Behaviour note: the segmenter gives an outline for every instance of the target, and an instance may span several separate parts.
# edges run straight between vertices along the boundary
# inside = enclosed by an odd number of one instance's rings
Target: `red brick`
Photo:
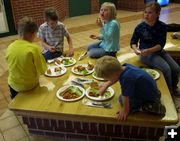
[[[77,133],[82,133],[81,123],[79,122],[73,122],[75,131]]]
[[[82,125],[83,130],[82,131],[83,134],[88,134],[90,130],[89,129],[89,123],[83,122]]]
[[[114,126],[115,130],[114,136],[117,137],[123,137],[124,135],[122,132],[122,126],[120,125],[114,125],[115,127]]]
[[[110,137],[96,136],[88,136],[89,140],[90,141],[110,141]]]
[[[45,133],[43,131],[37,130],[29,129],[29,133],[32,134],[39,135],[43,135],[43,137]]]
[[[124,132],[124,137],[125,137],[129,138],[130,136],[130,126],[124,125],[123,127],[122,125],[123,134]]]
[[[87,135],[79,134],[73,134],[67,133],[66,137],[68,138],[75,139],[80,139],[87,140]]]
[[[24,117],[23,115],[22,119],[24,124],[29,124],[29,122],[28,117]]]
[[[159,136],[156,135],[158,134],[156,134],[158,129],[156,128],[150,128],[149,126],[148,131],[148,139],[155,140],[155,139],[159,139]]]
[[[65,121],[65,124],[66,132],[75,132],[75,130],[74,130],[72,121]]]
[[[89,134],[98,135],[98,124],[96,123],[90,123],[89,126],[90,126],[90,130]]]
[[[50,132],[46,131],[45,134],[45,135],[49,136],[58,137],[65,137],[65,134],[64,133],[54,132]]]
[[[105,132],[105,124],[99,124],[99,132],[100,134],[104,134]]]
[[[34,118],[29,117],[29,121],[28,128],[35,129],[37,129],[36,123]]]
[[[134,139],[129,139],[117,138],[111,138],[111,141],[134,141]]]

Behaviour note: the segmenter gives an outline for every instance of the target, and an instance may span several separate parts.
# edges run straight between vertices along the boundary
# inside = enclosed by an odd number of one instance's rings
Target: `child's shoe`
[[[161,115],[165,115],[166,111],[165,106],[160,103],[156,102],[152,103],[149,103],[145,104],[142,108],[142,110],[148,112]]]

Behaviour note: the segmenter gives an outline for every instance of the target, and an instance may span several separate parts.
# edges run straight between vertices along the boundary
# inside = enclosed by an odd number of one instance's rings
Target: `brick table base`
[[[95,123],[91,122],[71,121],[67,120],[49,119],[45,119],[34,117],[23,116],[22,118],[24,123],[28,126],[29,132],[31,134],[46,136],[60,137],[63,138],[80,140],[97,141],[146,141],[144,140],[152,141],[159,140],[159,136],[163,136],[164,128],[146,127],[141,127],[141,125],[137,126],[134,126],[115,124]]]

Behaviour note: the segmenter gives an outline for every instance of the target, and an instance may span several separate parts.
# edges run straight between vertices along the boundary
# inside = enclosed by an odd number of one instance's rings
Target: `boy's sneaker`
[[[165,115],[166,111],[165,106],[160,103],[161,102],[157,103],[159,102],[155,102],[153,103],[149,103],[145,104],[142,108],[142,110],[148,112],[160,115]]]

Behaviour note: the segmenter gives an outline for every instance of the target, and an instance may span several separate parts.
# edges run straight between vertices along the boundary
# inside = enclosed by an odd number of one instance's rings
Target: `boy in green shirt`
[[[36,24],[31,17],[24,17],[19,21],[18,26],[18,33],[20,37],[20,38],[9,45],[6,54],[6,59],[8,66],[9,73],[8,80],[8,84],[10,88],[11,96],[12,100],[18,93],[19,92],[26,91],[30,90],[35,87],[39,84],[39,75],[44,74],[47,68],[46,62],[42,54],[39,46],[33,43],[34,40],[36,36],[37,30],[38,29]]]

